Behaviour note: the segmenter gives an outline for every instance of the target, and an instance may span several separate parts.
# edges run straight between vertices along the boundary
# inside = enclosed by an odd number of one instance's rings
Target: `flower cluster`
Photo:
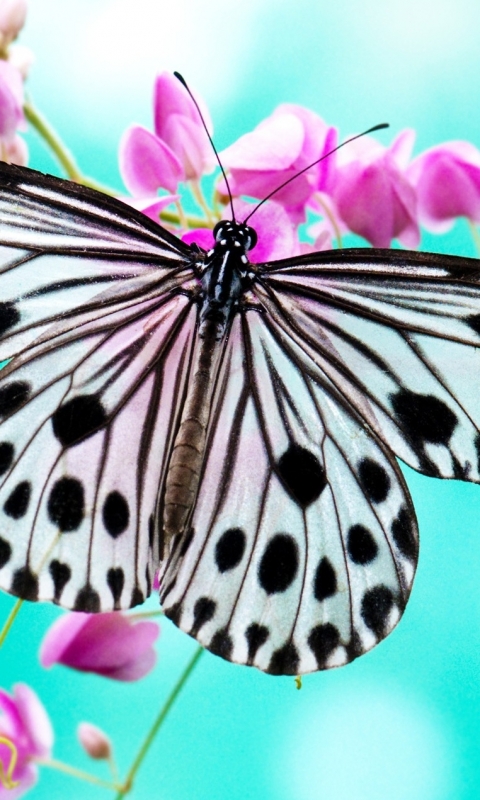
[[[219,154],[227,173],[236,217],[241,220],[255,207],[242,198],[261,200],[275,192],[254,216],[260,244],[252,253],[252,261],[263,261],[331,247],[334,239],[340,244],[342,234],[351,232],[361,236],[375,247],[389,247],[395,238],[405,247],[416,248],[420,241],[420,224],[432,231],[446,230],[459,215],[480,222],[480,152],[468,142],[451,142],[431,149],[411,160],[415,134],[410,130],[402,131],[388,147],[371,136],[364,136],[320,161],[338,145],[338,131],[308,109],[292,104],[283,104],[252,130]],[[155,219],[168,203],[177,202],[180,223],[175,229],[187,241],[209,248],[213,240],[209,229],[222,215],[227,215],[228,191],[223,177],[217,181],[213,212],[208,209],[201,193],[199,182],[204,174],[212,170],[213,152],[194,103],[182,85],[173,75],[164,72],[156,80],[154,94],[155,133],[135,124],[126,131],[120,145],[120,168],[125,184],[134,197],[132,202]],[[179,204],[179,185],[188,181],[205,217],[200,226],[188,222]],[[308,219],[311,242],[300,242],[299,226]],[[212,124],[203,103],[197,98],[209,132]],[[158,189],[167,190],[170,194],[159,198]],[[297,175],[288,185],[278,188]]]
[[[0,160],[21,165],[26,165],[28,158],[28,150],[25,142],[16,132],[26,129],[26,122],[24,114],[24,95],[23,84],[28,72],[32,58],[31,52],[23,46],[12,44],[24,25],[27,11],[27,0],[1,0],[0,7]]]

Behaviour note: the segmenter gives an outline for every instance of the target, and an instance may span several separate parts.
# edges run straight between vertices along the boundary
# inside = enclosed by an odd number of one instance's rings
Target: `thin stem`
[[[118,192],[83,175],[79,169],[72,154],[56,132],[39,111],[35,107],[29,98],[24,105],[24,109],[25,117],[36,130],[54,154],[70,180],[95,189],[109,195],[116,196]]]
[[[468,222],[473,241],[478,255],[480,258],[480,234],[476,226],[472,220],[468,219]]]
[[[1,648],[17,616],[24,601],[20,598],[16,600],[16,601],[8,616],[6,621],[0,633],[0,648]]]
[[[162,724],[197,664],[203,652],[203,648],[200,645],[196,650],[174,687],[160,711],[145,739],[128,773],[123,786],[119,791],[115,800],[120,800],[130,791],[135,777]]]
[[[333,228],[339,249],[343,247],[341,232],[336,219],[332,211],[328,205],[323,199],[320,194],[316,194],[315,198],[322,209],[326,218],[329,220]]]
[[[138,620],[149,618],[154,618],[158,616],[165,616],[165,612],[161,610],[141,612],[132,613],[128,615],[129,619]]]
[[[204,213],[209,226],[213,226],[216,221],[210,209],[207,204],[201,188],[201,186],[198,180],[192,180],[190,185],[191,185],[192,192],[197,203]]]
[[[64,773],[76,778],[111,790],[120,791],[124,788],[120,784],[104,780],[92,774],[79,769],[55,759],[45,759],[37,758],[34,762],[44,767],[48,767]]]

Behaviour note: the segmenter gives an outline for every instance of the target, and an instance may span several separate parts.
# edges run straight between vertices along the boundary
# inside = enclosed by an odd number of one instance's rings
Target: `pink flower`
[[[156,623],[147,621],[137,621],[120,612],[112,612],[100,614],[91,614],[80,612],[72,612],[59,617],[48,630],[41,647],[40,660],[43,666],[49,667],[55,663],[60,663],[81,671],[91,672],[120,681],[134,681],[143,677],[154,668],[156,655],[153,645],[159,634],[159,628]]]
[[[24,684],[18,684],[14,687],[13,696],[0,688],[0,736],[10,740],[17,751],[17,762],[11,779],[19,784],[14,788],[8,790],[0,782],[0,799],[5,800],[15,800],[23,794],[36,783],[38,771],[34,762],[34,758],[49,758],[53,742],[53,733],[50,721],[42,704],[31,688]],[[8,746],[0,741],[0,760],[5,774],[12,759],[12,751]]]
[[[0,5],[0,49],[5,50],[8,46],[18,35],[20,31],[24,26],[27,12],[27,4],[26,0],[1,0]]]
[[[78,738],[83,748],[90,757],[97,760],[110,759],[112,752],[111,742],[109,738],[99,727],[87,722],[83,722],[78,725],[77,732]]]
[[[350,230],[364,237],[375,247],[389,247],[393,239],[397,238],[408,247],[417,247],[420,239],[416,206],[416,193],[406,171],[413,142],[413,132],[408,130],[401,133],[388,149],[370,137],[364,137],[347,145],[339,154],[333,189],[331,193],[339,215]]]
[[[456,217],[464,216],[473,221],[480,222],[480,151],[470,143],[461,141],[453,141],[427,150],[413,161],[408,171],[409,176],[417,190],[419,215],[421,223],[428,229],[439,232],[447,230],[452,226]]]
[[[166,207],[179,199],[179,195],[166,195],[168,196],[157,197],[127,197],[123,196],[119,198],[128,205],[139,210],[155,222],[160,223],[160,213]]]
[[[277,203],[268,201],[259,208],[249,222],[257,233],[258,240],[256,246],[248,253],[249,259],[252,263],[261,263],[297,255],[303,251],[298,238],[297,231],[285,209]],[[214,246],[214,238],[211,229],[201,228],[186,232],[181,239],[189,244],[195,243],[200,247],[207,251]],[[242,200],[234,199],[235,217],[242,222],[255,206]]]
[[[229,180],[232,192],[236,196],[244,195],[262,199],[290,178],[335,147],[337,135],[336,130],[330,127],[313,112],[303,107],[290,104],[282,104],[270,116],[262,122],[251,132],[243,136],[221,153],[222,162],[229,171]],[[274,196],[275,203],[282,204],[296,223],[305,220],[305,206],[315,190],[325,190],[330,185],[334,163],[333,158],[329,158],[302,174]],[[220,183],[220,191],[225,194],[225,187]]]
[[[135,195],[152,195],[159,188],[164,188],[174,194],[180,181],[199,179],[203,173],[209,169],[212,163],[213,152],[202,124],[196,107],[183,86],[171,73],[164,72],[156,79],[154,98],[155,133],[150,132],[141,126],[133,126],[127,130],[121,140],[119,158],[121,173],[126,186]],[[209,128],[211,128],[208,113],[201,101],[197,100],[202,109],[202,113]]]
[[[21,76],[18,70],[7,61],[0,60],[0,137],[3,139],[11,139],[15,134],[17,128],[26,126],[23,111],[23,84]]]

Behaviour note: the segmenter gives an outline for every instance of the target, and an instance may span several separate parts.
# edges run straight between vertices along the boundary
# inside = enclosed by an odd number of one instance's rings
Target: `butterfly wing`
[[[412,467],[428,475],[479,482],[479,444],[480,408],[477,385],[480,368],[480,270],[478,260],[411,252],[361,249],[328,253],[266,266],[254,290],[272,325],[288,332],[301,349],[323,373],[327,374],[349,403],[395,454]]]
[[[166,614],[213,652],[238,663],[250,664],[272,674],[298,674],[343,664],[370,649],[394,627],[402,613],[410,591],[416,565],[418,541],[414,511],[399,469],[394,459],[341,396],[327,376],[320,377],[291,337],[259,313],[247,312],[234,320],[219,380],[205,468],[189,534],[162,567],[160,596]]]
[[[153,515],[178,414],[178,402],[187,381],[196,311],[189,296],[177,292],[193,278],[190,249],[123,203],[55,178],[1,164],[0,169],[0,359],[12,359],[0,374],[0,586],[27,599],[54,600],[69,608],[94,611],[128,607],[142,601],[149,592],[158,557],[154,534]]]
[[[252,664],[268,672],[293,674],[343,664],[370,649],[392,629],[403,612],[413,580],[418,552],[418,535],[413,507],[393,453],[426,474],[479,481],[477,380],[480,364],[480,269],[476,260],[394,251],[359,250],[324,253],[259,267],[250,297],[264,312],[247,311],[233,326],[224,383],[219,385],[209,454],[192,523],[193,536],[187,538],[164,567],[161,595],[167,614],[211,650],[240,663]],[[229,454],[222,468],[221,452]]]

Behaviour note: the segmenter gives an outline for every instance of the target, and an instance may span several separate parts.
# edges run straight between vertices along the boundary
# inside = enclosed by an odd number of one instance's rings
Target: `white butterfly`
[[[29,170],[0,164],[0,358],[13,360],[0,372],[0,586],[28,600],[51,600],[67,608],[93,612],[129,608],[150,594],[153,575],[160,568],[160,598],[167,616],[208,649],[230,660],[276,674],[296,674],[341,665],[369,650],[395,627],[405,607],[413,581],[418,552],[417,526],[411,499],[394,456],[427,475],[479,482],[480,271],[477,260],[393,250],[353,249],[318,253],[252,266],[246,257],[255,235],[250,227],[232,222],[217,225],[215,249],[209,255],[182,242],[138,212],[95,191]]]

